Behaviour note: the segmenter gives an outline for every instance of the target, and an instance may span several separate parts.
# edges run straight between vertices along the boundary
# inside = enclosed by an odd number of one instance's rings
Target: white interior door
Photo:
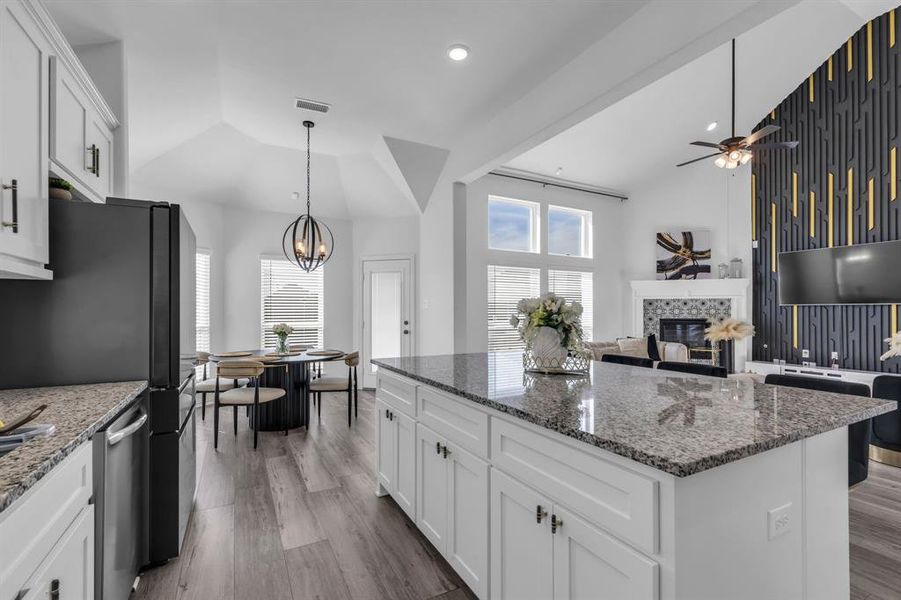
[[[363,387],[375,388],[377,367],[370,363],[370,359],[412,356],[413,349],[413,267],[411,258],[392,259],[366,259],[362,260],[363,282],[363,320],[362,325]]]

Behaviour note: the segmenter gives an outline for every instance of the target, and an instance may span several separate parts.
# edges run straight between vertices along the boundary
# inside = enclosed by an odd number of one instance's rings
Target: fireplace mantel
[[[736,279],[664,280],[636,280],[630,282],[632,293],[632,322],[630,335],[640,337],[644,335],[644,300],[649,299],[690,299],[694,298],[715,299],[730,299],[730,317],[750,322],[750,302],[751,280],[746,278]],[[736,343],[735,351],[736,357],[736,371],[743,371],[745,362],[750,359],[750,338]]]

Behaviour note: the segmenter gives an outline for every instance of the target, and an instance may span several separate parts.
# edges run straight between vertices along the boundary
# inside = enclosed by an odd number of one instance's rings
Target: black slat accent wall
[[[760,150],[753,158],[752,168],[753,304],[753,314],[757,333],[753,341],[753,359],[763,361],[779,358],[796,363],[808,360],[828,366],[832,351],[838,351],[842,368],[901,373],[901,360],[879,361],[887,347],[883,340],[898,330],[898,305],[824,306],[779,306],[774,253],[901,239],[901,147],[899,120],[901,116],[901,39],[898,34],[895,10],[878,17],[859,30],[756,127],[774,123],[783,128],[765,141],[800,140],[799,148],[791,151]],[[901,278],[901,264],[885,276]],[[810,359],[802,359],[802,349],[810,349]]]

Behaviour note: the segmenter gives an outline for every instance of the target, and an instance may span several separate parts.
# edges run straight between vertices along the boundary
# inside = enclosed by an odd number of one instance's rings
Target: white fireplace
[[[638,280],[630,282],[632,293],[632,317],[629,335],[641,337],[653,331],[646,332],[646,322],[653,328],[654,318],[646,319],[645,309],[646,305],[656,306],[660,304],[646,301],[687,301],[681,304],[685,306],[690,304],[691,316],[704,318],[728,316],[745,321],[750,322],[751,283],[750,279],[711,279],[689,280]],[[751,359],[751,340],[750,338],[735,343],[736,372],[744,371],[746,361]]]

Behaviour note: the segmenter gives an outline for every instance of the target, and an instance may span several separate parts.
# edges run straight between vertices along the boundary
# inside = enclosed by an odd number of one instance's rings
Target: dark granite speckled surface
[[[14,450],[0,457],[0,513],[4,510],[85,441],[89,440],[96,431],[107,424],[146,388],[146,381],[132,381],[131,382],[105,383],[52,387],[0,390],[0,418],[8,422],[31,411],[44,403],[48,406],[33,424],[55,424],[56,431],[49,436],[32,439]]]
[[[894,410],[897,402],[767,385],[744,378],[719,379],[593,361],[590,377],[524,374],[521,352],[446,355],[374,360],[375,364],[386,369],[674,475],[684,477]]]

